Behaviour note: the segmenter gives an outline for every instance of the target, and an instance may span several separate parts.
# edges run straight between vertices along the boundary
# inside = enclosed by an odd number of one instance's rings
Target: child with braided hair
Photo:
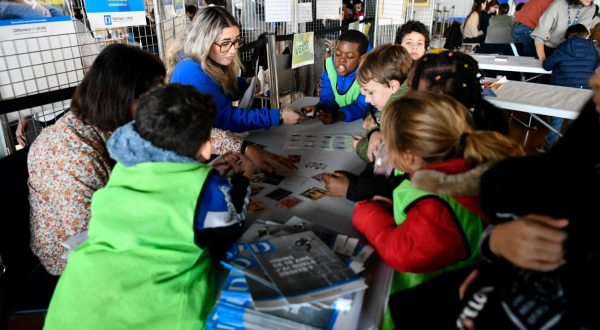
[[[477,61],[470,56],[459,52],[443,52],[439,54],[427,54],[418,62],[414,65],[407,79],[411,90],[426,91],[432,91],[449,95],[461,103],[471,111],[477,130],[491,130],[505,135],[509,132],[506,117],[502,111],[487,101],[483,99],[483,83],[484,73],[479,69]]]
[[[489,167],[489,163],[524,154],[521,146],[498,133],[474,130],[470,113],[466,107],[451,97],[433,92],[411,92],[388,106],[382,117],[382,133],[388,149],[387,157],[397,171],[411,173],[410,179],[405,179],[393,192],[393,200],[379,196],[357,203],[353,216],[353,225],[375,248],[382,259],[395,270],[389,304],[390,314],[396,328],[405,329],[406,317],[407,309],[421,309],[431,303],[432,294],[418,295],[407,301],[405,291],[417,288],[422,284],[451,270],[463,269],[480,261],[478,250],[479,239],[488,222],[480,209],[478,192],[480,175]],[[426,307],[429,320],[436,313]],[[449,176],[453,176],[453,182],[445,181]],[[455,293],[454,304],[459,302]]]

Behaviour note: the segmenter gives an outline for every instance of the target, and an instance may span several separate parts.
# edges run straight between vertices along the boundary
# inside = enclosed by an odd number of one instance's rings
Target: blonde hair
[[[372,80],[388,87],[391,80],[397,80],[402,84],[406,79],[413,64],[413,61],[408,52],[402,45],[385,44],[376,47],[365,55],[359,66],[356,76],[360,84],[365,84]]]
[[[231,65],[220,67],[210,60],[209,55],[211,48],[219,38],[224,28],[233,27],[239,28],[239,24],[232,15],[223,8],[215,6],[216,7],[206,7],[198,10],[194,19],[186,34],[184,34],[175,41],[168,50],[166,59],[167,73],[168,80],[170,80],[174,69],[178,61],[185,58],[188,58],[200,64],[202,69],[213,81],[222,86],[224,94],[232,99],[237,98],[238,94],[237,79],[238,69],[243,67],[236,52],[234,61]]]
[[[431,92],[411,92],[389,105],[387,110],[383,114],[381,130],[389,151],[388,156],[393,165],[400,153],[408,150],[420,157],[428,164],[432,164],[458,158],[464,158],[466,164],[471,168],[489,161],[499,161],[510,157],[523,156],[524,152],[520,145],[496,132],[488,131],[474,131],[471,115],[465,106],[447,95]]]

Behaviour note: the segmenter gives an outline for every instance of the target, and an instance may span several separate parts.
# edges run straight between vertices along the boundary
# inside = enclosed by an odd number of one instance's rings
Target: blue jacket
[[[592,42],[582,38],[576,38],[563,41],[557,48],[555,52],[542,63],[545,70],[552,70],[551,84],[568,87],[589,89],[588,82],[589,78],[595,73],[595,69],[600,65],[599,55]]]
[[[214,98],[217,108],[217,116],[215,122],[215,127],[225,130],[229,130],[233,132],[244,132],[249,130],[264,129],[268,129],[273,125],[279,125],[279,109],[269,110],[265,107],[261,109],[242,109],[232,106],[232,100],[223,93],[222,87],[211,79],[207,74],[202,71],[201,65],[190,59],[184,59],[177,63],[174,69],[170,82],[175,83],[187,84],[196,87],[201,93],[211,94]],[[245,92],[247,88],[246,83],[246,78],[238,78],[238,86],[240,94]]]

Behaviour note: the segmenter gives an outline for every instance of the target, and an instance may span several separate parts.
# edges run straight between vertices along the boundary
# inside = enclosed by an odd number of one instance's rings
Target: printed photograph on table
[[[43,36],[44,37],[61,34],[66,34],[75,33],[75,30],[71,15],[71,9],[68,3],[64,0],[30,0],[26,1],[4,0],[0,0],[0,41]],[[17,52],[26,52],[26,49],[17,49]]]
[[[266,173],[261,170],[255,169],[253,173],[253,175],[250,181],[252,182],[250,183],[258,183],[263,182],[266,176]]]
[[[307,162],[309,163],[305,164],[304,168],[309,169],[324,170],[327,166],[328,165],[323,163]]]
[[[328,191],[319,188],[313,187],[301,193],[300,192],[300,196],[304,197],[312,201],[315,201],[325,196],[327,192]]]
[[[278,185],[287,177],[279,175],[275,174],[269,174],[263,181],[263,183],[268,184],[274,185]]]
[[[261,201],[257,200],[253,201],[251,201],[248,205],[248,212],[252,213],[250,214],[255,214],[265,212],[269,210],[267,206]]]
[[[260,193],[261,191],[265,189],[265,187],[261,186],[252,186],[251,189],[250,197],[254,197]]]
[[[296,164],[300,163],[301,157],[301,155],[289,155],[285,156],[293,163]]]
[[[292,196],[291,196],[282,200],[278,203],[275,205],[277,206],[284,209],[288,210],[292,208],[302,202],[302,200]]]
[[[292,192],[281,188],[279,188],[264,196],[266,197],[274,200],[279,201],[288,196],[292,194]]]
[[[328,172],[324,172],[311,177],[312,178],[320,183],[323,183],[325,175],[329,175],[332,174]]]

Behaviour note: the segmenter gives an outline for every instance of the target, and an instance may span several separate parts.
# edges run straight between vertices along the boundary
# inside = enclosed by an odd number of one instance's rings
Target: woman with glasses
[[[215,125],[226,138],[236,139],[229,131],[236,133],[259,129],[268,129],[273,125],[294,125],[303,122],[307,117],[301,114],[299,110],[292,108],[276,109],[270,110],[266,108],[247,110],[232,106],[232,100],[237,100],[248,87],[251,79],[237,77],[238,70],[241,66],[237,51],[243,41],[240,37],[239,24],[231,14],[221,7],[208,7],[199,10],[187,34],[180,39],[169,50],[167,57],[167,73],[171,83],[176,82],[195,86],[200,92],[211,94],[214,98],[218,111]],[[263,150],[255,145],[244,143],[244,145],[232,143],[230,148],[222,148],[222,152],[233,151],[245,153],[262,168],[269,171],[275,170],[269,164],[288,170],[296,170],[295,166],[287,158],[278,156]],[[211,141],[220,143],[213,134]]]

